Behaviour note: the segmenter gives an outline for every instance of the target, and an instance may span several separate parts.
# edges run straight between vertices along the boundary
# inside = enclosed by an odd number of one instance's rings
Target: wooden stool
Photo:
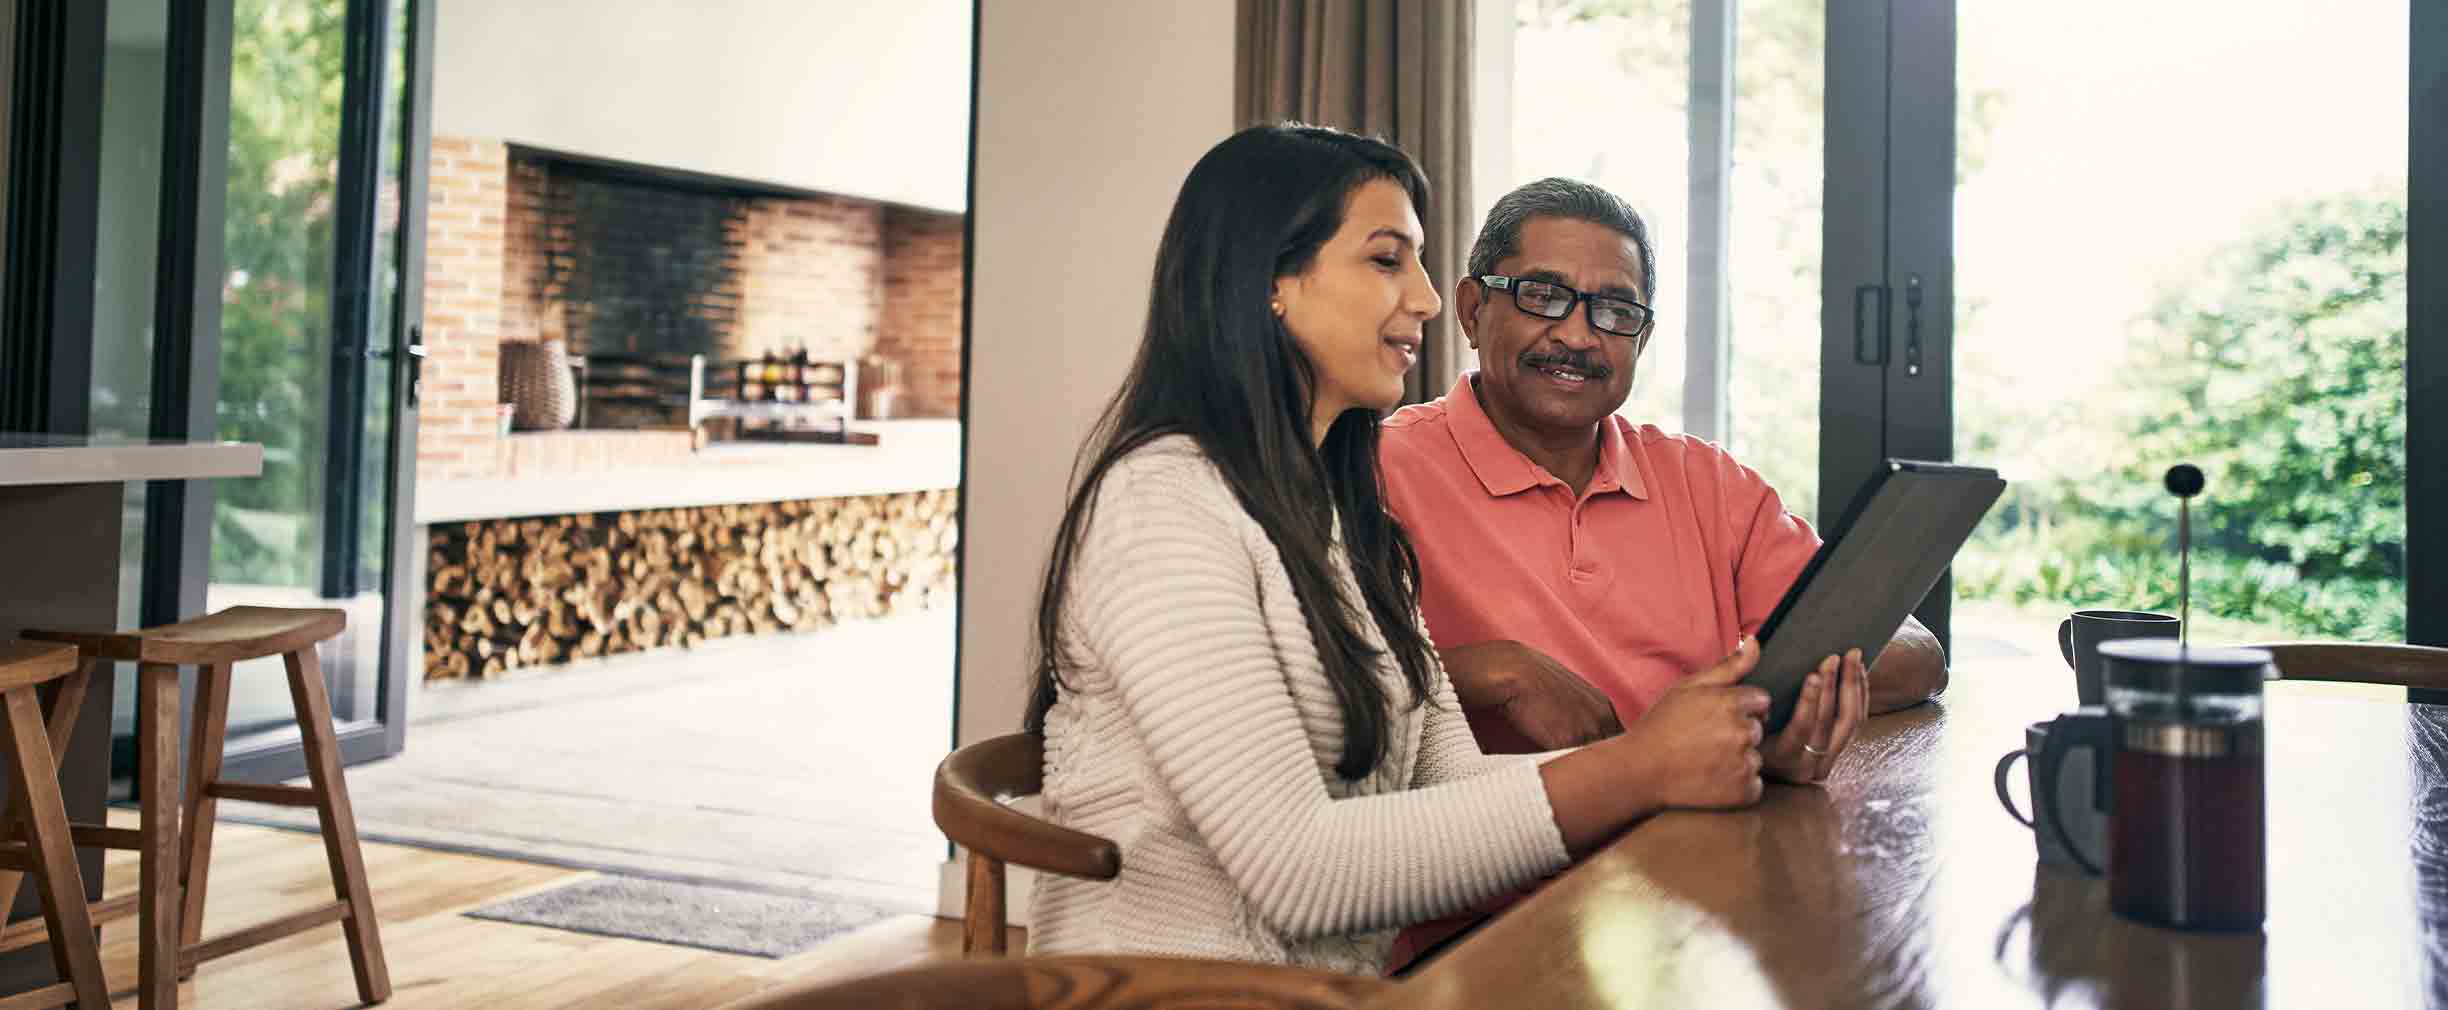
[[[28,631],[25,637],[74,644],[91,660],[131,661],[138,664],[136,707],[140,826],[134,833],[78,825],[78,843],[139,850],[139,1004],[145,1010],[169,1010],[176,1005],[176,980],[197,964],[337,921],[342,924],[361,1000],[382,1003],[391,990],[316,646],[345,630],[343,610],[236,607],[195,619],[133,633]],[[316,809],[337,900],[209,940],[201,937],[216,805],[221,798]],[[262,785],[220,781],[234,663],[277,655],[284,659],[311,786]],[[198,667],[198,688],[183,795],[175,759],[178,752],[179,678],[181,664]],[[83,691],[64,692],[51,717],[55,741],[73,724]],[[96,918],[117,918],[126,913],[105,903]]]
[[[8,1007],[55,1007],[73,1002],[81,1010],[109,1010],[110,1004],[99,960],[94,923],[90,917],[57,776],[56,756],[64,750],[74,718],[44,726],[36,691],[43,684],[62,680],[62,691],[81,693],[84,687],[76,649],[64,645],[12,642],[0,644],[0,702],[7,709],[0,730],[8,767],[8,841],[0,844],[0,918],[13,903],[24,874],[34,875],[43,910],[42,930],[22,930],[33,938],[20,946],[49,942],[61,983],[0,999]],[[7,929],[1,935],[21,934],[21,929]]]

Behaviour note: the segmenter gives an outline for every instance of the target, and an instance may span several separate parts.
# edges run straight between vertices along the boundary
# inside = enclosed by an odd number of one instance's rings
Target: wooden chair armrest
[[[936,771],[933,798],[933,818],[947,836],[960,845],[1018,865],[1087,879],[1111,879],[1118,875],[1121,861],[1118,846],[1108,839],[1056,825],[1003,805],[1000,798],[1037,793],[1042,773],[1042,745],[1034,735],[1015,734],[964,747],[945,758]]]

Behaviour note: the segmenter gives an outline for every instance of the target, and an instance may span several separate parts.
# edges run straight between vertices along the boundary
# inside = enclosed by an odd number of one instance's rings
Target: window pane
[[[144,438],[150,431],[160,217],[164,91],[167,79],[168,0],[119,0],[106,10],[102,121],[89,431],[100,437]],[[125,628],[138,626],[144,579],[146,484],[131,481],[122,496],[118,623]],[[134,666],[119,665],[113,711],[115,731],[133,732]]]
[[[1685,270],[1690,0],[1525,0],[1516,9],[1512,119],[1512,178],[1480,181],[1482,204],[1521,184],[1550,176],[1578,179],[1606,188],[1631,204],[1643,216],[1656,249],[1658,319],[1647,350],[1636,365],[1634,391],[1618,413],[1635,421],[1680,431],[1686,311],[1681,307]]]
[[[1762,472],[1797,514],[1814,515],[1818,452],[1820,195],[1823,166],[1824,3],[1814,0],[1741,4],[1735,18],[1735,119],[1729,206],[1727,321],[1731,374],[1722,375],[1729,415],[1725,442],[1738,459]],[[1574,177],[1605,187],[1632,203],[1649,225],[1658,265],[1655,322],[1623,416],[1672,431],[1684,429],[1684,378],[1690,309],[1691,2],[1687,0],[1527,0],[1516,9],[1511,178],[1479,181],[1483,205],[1514,185],[1548,176]]]
[[[230,87],[230,120],[219,412],[221,438],[264,444],[264,473],[256,480],[223,482],[216,494],[208,605],[335,606],[321,595],[330,375],[333,368],[331,319],[346,0],[235,0]],[[291,707],[277,661],[238,675],[230,719],[232,736],[288,722]],[[352,654],[380,635],[379,614],[351,604],[350,626],[338,649]],[[327,676],[351,667],[340,654],[326,649]]]
[[[2199,463],[2210,482],[2196,509],[2192,611],[2198,632],[2218,642],[2302,636],[2400,640],[2404,630],[2404,421],[2407,18],[2403,0],[2257,8],[2248,18],[2213,0],[2134,5],[2078,0],[2069,4],[1963,3],[1960,13],[1956,303],[1958,456],[2002,466],[2017,482],[1955,569],[1959,640],[2043,643],[2068,608],[2109,606],[2173,611],[2176,601],[2175,507],[2158,482],[2171,463]]]
[[[1820,316],[1826,11],[1823,0],[1741,3],[1736,23],[1736,83],[1734,163],[1731,199],[1729,339],[1733,366],[1728,395],[1731,424],[1729,448],[1781,492],[1788,510],[1809,519],[1817,515],[1821,337]]]

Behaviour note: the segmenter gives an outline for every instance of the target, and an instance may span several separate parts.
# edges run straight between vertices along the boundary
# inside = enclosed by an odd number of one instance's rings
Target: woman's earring
[[[1279,301],[1270,302],[1270,307],[1273,314],[1280,318],[1284,313],[1284,305]]]

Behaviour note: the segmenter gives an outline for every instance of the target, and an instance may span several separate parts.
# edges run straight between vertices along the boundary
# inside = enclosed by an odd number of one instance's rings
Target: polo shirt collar
[[[1481,406],[1475,387],[1476,371],[1465,371],[1445,398],[1448,425],[1462,456],[1489,495],[1502,498],[1547,483],[1562,484],[1505,439]],[[1646,488],[1621,425],[1610,419],[1601,425],[1598,462],[1591,491],[1600,493],[1619,490],[1636,499],[1647,500]]]

